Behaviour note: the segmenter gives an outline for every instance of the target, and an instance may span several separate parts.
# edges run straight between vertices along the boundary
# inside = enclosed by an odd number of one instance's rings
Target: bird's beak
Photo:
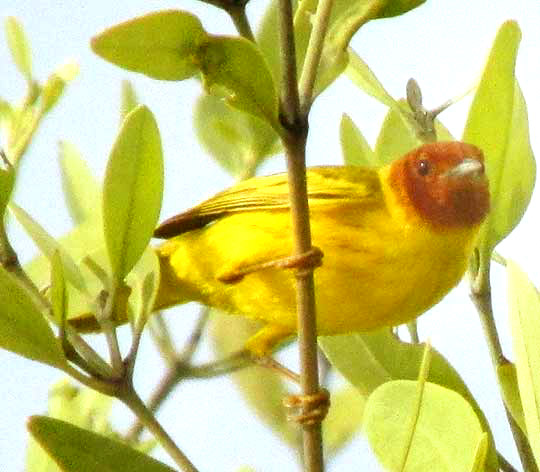
[[[465,176],[478,177],[482,176],[484,173],[484,167],[483,163],[473,158],[465,158],[462,162],[457,165],[446,172],[443,176],[450,177],[461,177]]]

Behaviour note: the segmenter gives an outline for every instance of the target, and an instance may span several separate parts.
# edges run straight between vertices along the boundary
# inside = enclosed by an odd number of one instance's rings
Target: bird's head
[[[419,217],[435,226],[442,227],[465,227],[479,225],[487,215],[490,203],[488,180],[485,173],[483,152],[476,146],[460,142],[438,142],[422,145],[391,164],[390,179],[391,184]]]

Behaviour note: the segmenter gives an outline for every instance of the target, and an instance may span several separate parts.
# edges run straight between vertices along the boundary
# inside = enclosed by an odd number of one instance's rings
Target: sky
[[[211,33],[234,34],[233,26],[222,12],[193,1],[70,2],[19,0],[15,2],[0,0],[0,16],[15,15],[25,27],[32,48],[35,77],[43,81],[54,68],[73,58],[79,63],[80,73],[40,129],[24,161],[14,200],[31,214],[52,234],[59,237],[70,229],[71,221],[63,203],[57,158],[58,140],[75,143],[96,175],[101,179],[119,123],[120,84],[123,79],[132,80],[140,101],[148,105],[156,116],[162,137],[166,169],[165,196],[161,218],[167,217],[230,185],[233,179],[218,167],[199,145],[193,133],[191,107],[201,90],[198,82],[160,82],[120,69],[96,57],[89,48],[89,39],[104,28],[147,12],[171,8],[185,9],[197,14]],[[354,37],[352,47],[363,58],[394,97],[403,97],[407,79],[414,77],[422,88],[426,107],[433,108],[468,89],[478,77],[498,27],[507,19],[517,19],[523,34],[516,70],[528,107],[533,151],[540,150],[540,104],[538,81],[540,74],[540,3],[536,0],[478,0],[474,1],[430,0],[425,5],[402,17],[371,22]],[[228,379],[219,379],[210,384],[185,384],[165,406],[160,418],[187,455],[203,470],[234,470],[247,463],[257,470],[295,470],[290,452],[249,411]],[[514,464],[518,461],[509,437],[488,356],[478,320],[468,299],[466,284],[462,284],[419,321],[420,335],[447,356],[463,377],[490,419],[498,447]],[[7,471],[23,471],[26,438],[25,418],[46,410],[48,385],[62,377],[59,372],[0,350],[0,467]],[[336,164],[342,161],[339,145],[339,121],[343,112],[348,113],[373,145],[386,110],[344,78],[340,79],[315,102],[310,120],[308,164]],[[503,255],[518,261],[536,284],[540,284],[537,216],[540,209],[540,197],[535,195],[521,224],[498,248]],[[17,102],[24,94],[24,85],[10,59],[4,37],[0,36],[0,97]],[[495,266],[492,278],[496,316],[505,352],[511,357],[511,344],[507,319],[505,273]],[[334,460],[331,470],[346,470],[363,465],[365,470],[377,470],[365,441],[358,440]],[[136,381],[144,398],[156,383],[159,359],[146,338]],[[461,135],[470,101],[464,100],[441,115],[441,119],[456,137]],[[10,237],[22,261],[29,261],[37,251],[19,227],[10,225]],[[192,322],[194,306],[174,325],[180,342]],[[252,0],[247,11],[253,22],[257,22],[267,2]],[[285,169],[282,156],[278,156],[263,165],[261,174]],[[114,416],[119,427],[126,427],[131,420],[121,408]],[[157,452],[159,459],[171,463],[162,451]],[[291,350],[291,364],[296,364]],[[200,355],[209,355],[207,348]]]

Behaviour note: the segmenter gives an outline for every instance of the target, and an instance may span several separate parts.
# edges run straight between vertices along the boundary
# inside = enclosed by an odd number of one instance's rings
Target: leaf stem
[[[497,455],[498,460],[499,464],[499,469],[503,472],[519,472],[512,465],[502,454],[498,452]]]
[[[321,58],[333,3],[334,0],[319,0],[312,30],[306,52],[305,59],[299,84],[299,91],[300,109],[303,116],[306,116],[310,109],[313,97],[313,90]]]
[[[105,296],[105,300],[100,300],[103,304],[98,308],[97,319],[104,334],[106,339],[109,352],[110,360],[115,376],[121,377],[124,373],[124,366],[116,332],[116,328],[112,321],[112,315],[115,308],[119,283],[117,280],[113,280],[110,288],[108,292],[103,291],[100,295],[100,299]]]
[[[144,403],[136,393],[133,388],[127,388],[126,391],[117,397],[132,411],[141,422],[154,436],[161,445],[175,462],[182,471],[187,472],[197,472],[196,468],[187,457],[179,448],[157,420],[152,412],[148,409]]]
[[[239,34],[243,37],[253,42],[255,41],[255,38],[247,17],[245,7],[245,3],[241,3],[243,4],[229,6],[226,10],[234,24]]]
[[[489,257],[485,257],[483,263],[481,263],[477,274],[471,280],[471,298],[475,305],[481,321],[487,344],[489,349],[494,370],[497,372],[498,368],[509,362],[503,353],[496,326],[493,313],[490,282],[489,278],[490,270],[490,262]],[[507,418],[524,470],[531,472],[539,472],[529,443],[527,438],[514,419],[511,413],[505,405],[504,407]]]

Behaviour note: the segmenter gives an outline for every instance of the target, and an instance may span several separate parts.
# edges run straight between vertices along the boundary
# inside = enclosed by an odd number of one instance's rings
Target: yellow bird
[[[440,142],[423,145],[388,165],[378,169],[344,166],[308,168],[307,181],[313,244],[324,253],[323,265],[314,271],[318,334],[328,335],[370,330],[386,326],[394,326],[414,319],[439,301],[457,284],[464,274],[480,226],[489,211],[489,193],[482,152],[475,146],[459,142]],[[155,230],[155,237],[169,239],[157,249],[161,266],[161,282],[155,308],[162,308],[189,301],[196,301],[232,314],[237,314],[266,322],[265,326],[247,342],[246,348],[256,357],[267,356],[277,344],[297,331],[294,273],[271,263],[293,253],[287,175],[249,178],[165,222]]]

